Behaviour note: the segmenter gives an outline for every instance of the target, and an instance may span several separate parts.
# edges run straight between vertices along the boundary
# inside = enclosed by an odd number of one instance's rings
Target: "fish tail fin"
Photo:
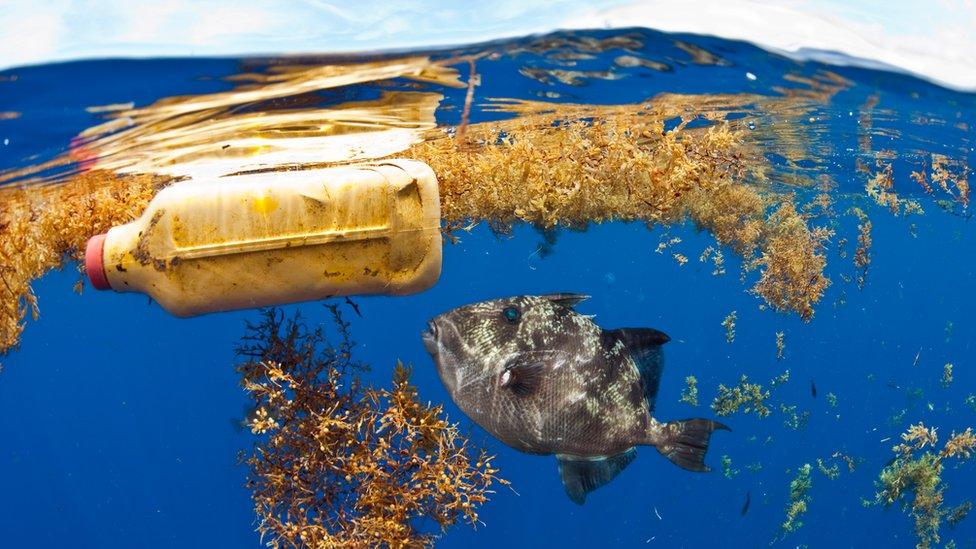
[[[703,463],[707,451],[710,437],[715,430],[732,430],[722,423],[702,418],[689,419],[669,422],[662,425],[658,423],[654,438],[654,445],[658,451],[673,463],[686,470],[698,472],[706,472],[711,470]]]

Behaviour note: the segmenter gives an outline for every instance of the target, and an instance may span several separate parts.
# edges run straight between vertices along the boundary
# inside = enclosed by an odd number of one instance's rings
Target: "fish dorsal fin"
[[[500,375],[499,383],[501,387],[510,390],[517,395],[521,397],[531,395],[537,391],[542,380],[544,365],[542,362],[534,360],[527,360],[524,358],[516,358],[508,363]]]
[[[590,298],[589,295],[573,293],[555,293],[539,296],[554,303],[571,309],[580,303]]]
[[[653,412],[663,367],[663,354],[661,346],[670,341],[670,337],[663,332],[652,328],[624,328],[615,330],[604,331],[604,337],[611,339],[609,343],[622,342],[636,363],[640,376],[645,398],[648,404],[649,410]]]
[[[608,483],[633,461],[636,457],[636,452],[633,447],[624,452],[604,458],[576,458],[572,456],[557,456],[558,469],[566,493],[573,502],[582,505],[588,493]]]

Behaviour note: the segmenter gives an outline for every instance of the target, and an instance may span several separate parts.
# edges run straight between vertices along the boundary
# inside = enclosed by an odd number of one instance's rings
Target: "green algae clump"
[[[321,327],[310,329],[298,316],[288,319],[275,310],[265,311],[261,323],[249,324],[238,353],[244,360],[236,367],[256,409],[247,423],[258,439],[251,451],[241,454],[241,460],[248,468],[248,481],[262,539],[271,547],[411,547],[432,545],[435,535],[417,530],[418,519],[430,519],[443,529],[458,522],[477,524],[477,508],[486,501],[493,483],[507,484],[496,476],[491,456],[473,447],[444,416],[442,407],[422,404],[409,380],[410,368],[397,363],[391,390],[362,387],[356,374],[364,367],[352,359],[348,327],[335,307],[330,308],[339,333],[339,343],[331,344]]]
[[[970,427],[960,434],[953,433],[941,451],[936,451],[938,436],[935,428],[927,428],[921,423],[909,427],[901,436],[903,442],[893,447],[895,457],[891,464],[883,468],[876,483],[878,490],[874,503],[887,507],[897,503],[912,517],[919,548],[927,548],[940,542],[940,526],[945,518],[952,526],[963,519],[969,510],[968,501],[952,509],[945,508],[944,497],[945,485],[941,475],[947,458],[969,459],[976,448],[976,439]]]

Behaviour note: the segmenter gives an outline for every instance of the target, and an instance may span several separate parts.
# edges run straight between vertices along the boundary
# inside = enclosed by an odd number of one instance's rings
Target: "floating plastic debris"
[[[215,181],[180,181],[159,192],[139,219],[88,240],[85,270],[96,289],[147,292],[167,310],[181,316],[318,299],[330,296],[367,293],[408,294],[433,286],[439,276],[441,263],[440,210],[436,178],[430,168],[418,161],[388,161],[378,164],[240,176]]]

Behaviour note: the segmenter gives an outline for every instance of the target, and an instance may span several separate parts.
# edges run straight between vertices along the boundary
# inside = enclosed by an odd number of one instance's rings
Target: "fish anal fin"
[[[708,447],[710,436],[716,430],[731,430],[726,425],[712,420],[697,418],[675,421],[664,424],[654,444],[660,453],[666,457],[673,463],[686,470],[697,472],[707,472],[711,470],[703,463]]]
[[[557,456],[558,467],[562,483],[567,494],[574,503],[581,505],[585,502],[588,493],[608,483],[629,465],[636,457],[636,451],[633,447],[621,453],[603,458],[586,458],[562,455]]]
[[[663,354],[661,346],[670,341],[670,337],[663,332],[652,328],[624,328],[613,330],[604,331],[604,337],[614,341],[622,342],[638,367],[645,397],[650,411],[654,410],[656,398],[663,369]]]

